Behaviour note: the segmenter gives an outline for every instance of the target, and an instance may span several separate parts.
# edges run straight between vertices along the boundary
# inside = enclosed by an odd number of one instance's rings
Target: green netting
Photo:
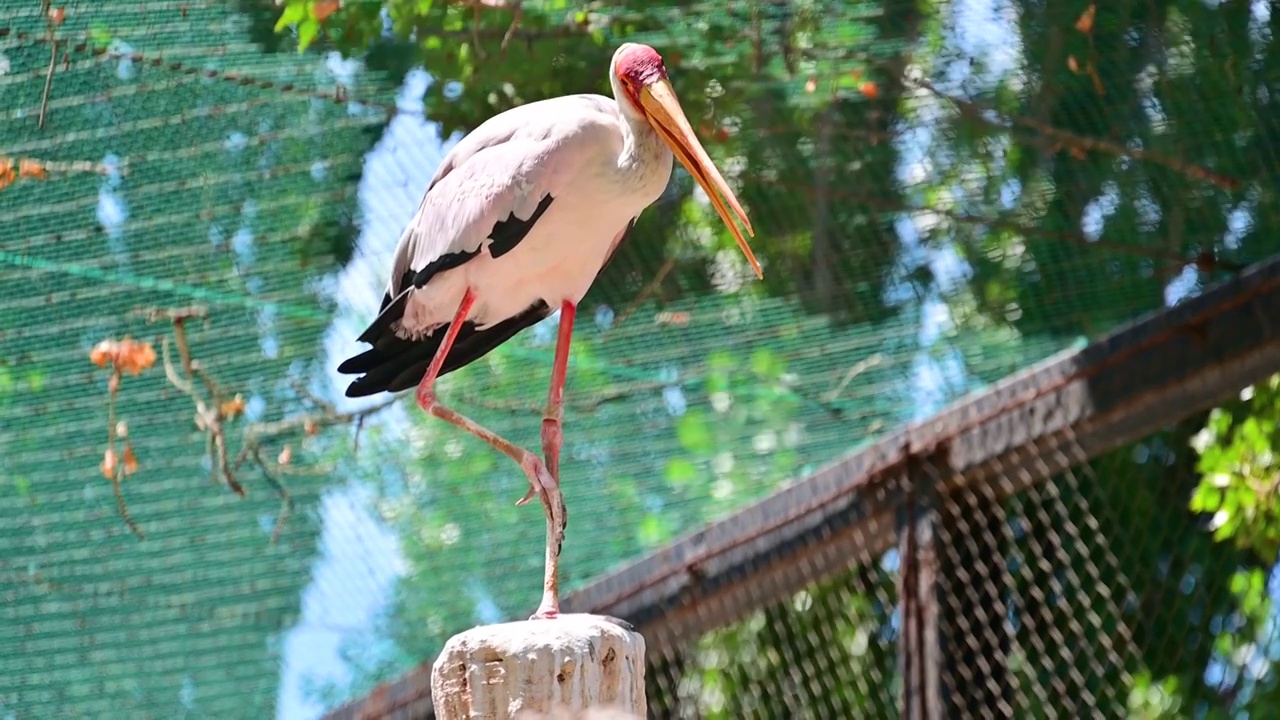
[[[445,637],[473,623],[527,615],[538,599],[543,527],[537,508],[513,508],[526,482],[505,459],[403,403],[357,424],[333,370],[377,307],[392,246],[440,158],[440,135],[413,103],[425,89],[427,118],[462,131],[517,99],[601,88],[608,55],[623,36],[662,48],[694,122],[749,206],[767,279],[755,284],[682,171],[582,306],[568,391],[564,477],[570,519],[563,584],[572,589],[964,394],[1180,296],[1276,249],[1272,103],[1280,70],[1269,17],[1243,3],[1124,3],[1100,9],[1089,33],[1074,28],[1083,7],[1053,4],[767,3],[605,4],[592,11],[617,21],[583,27],[557,3],[524,3],[524,29],[502,58],[497,46],[511,18],[496,11],[479,19],[489,59],[450,100],[472,20],[436,3],[412,40],[380,41],[363,66],[327,53],[340,43],[301,55],[271,30],[278,12],[270,2],[67,2],[54,64],[40,0],[0,0],[0,152],[16,175],[0,194],[0,716],[310,716],[434,656]],[[887,571],[867,560],[857,575],[810,593],[804,622],[775,607],[767,617],[795,633],[748,642],[760,620],[704,641],[702,659],[656,698],[693,698],[681,716],[726,713],[724,699],[764,685],[773,665],[725,668],[722,656],[734,642],[813,653],[795,645],[814,621],[862,649],[854,696],[817,698],[814,707],[891,714],[894,633]],[[99,472],[108,434],[108,374],[88,361],[96,342],[128,335],[161,345],[172,329],[145,312],[196,304],[209,316],[187,324],[192,354],[219,386],[247,403],[225,432],[232,459],[257,432],[262,450],[236,472],[249,496],[230,493],[189,399],[155,368],[122,381],[116,407],[140,466],[121,489],[143,541],[119,517],[111,483]],[[441,384],[443,399],[510,438],[535,447],[554,339],[554,318]],[[799,673],[832,672],[839,659],[826,658]],[[376,14],[378,3],[349,3],[348,13]],[[293,504],[280,526],[282,486]],[[428,86],[416,62],[442,80]]]

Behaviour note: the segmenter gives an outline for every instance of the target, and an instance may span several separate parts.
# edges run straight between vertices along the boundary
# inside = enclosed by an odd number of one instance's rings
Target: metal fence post
[[[908,458],[907,479],[908,485],[905,499],[898,512],[898,540],[899,562],[898,589],[900,620],[899,653],[902,717],[906,720],[931,720],[944,717],[940,689],[940,659],[938,628],[937,562],[935,525],[937,521],[935,480],[938,472],[929,463],[913,455]]]

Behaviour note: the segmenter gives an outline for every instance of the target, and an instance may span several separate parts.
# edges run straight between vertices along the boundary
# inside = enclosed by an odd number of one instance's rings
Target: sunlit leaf
[[[643,518],[637,530],[637,534],[639,541],[643,546],[652,547],[664,544],[672,538],[672,532],[670,526],[660,514],[650,513]]]
[[[699,473],[696,465],[688,459],[684,458],[675,458],[668,462],[666,468],[666,476],[667,482],[676,487],[684,487],[694,482],[698,477]]]
[[[678,438],[681,445],[686,451],[696,454],[707,454],[714,451],[714,440],[706,417],[701,411],[691,410],[680,417],[676,425]]]
[[[306,7],[306,3],[302,0],[289,0],[284,9],[274,28],[276,32],[280,32],[284,29],[300,22],[307,16]]]
[[[320,28],[319,22],[312,18],[308,18],[298,24],[298,48],[299,52],[305,51],[312,43],[318,35]]]

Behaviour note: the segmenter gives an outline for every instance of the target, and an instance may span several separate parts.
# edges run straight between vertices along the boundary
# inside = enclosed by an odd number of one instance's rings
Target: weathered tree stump
[[[441,720],[533,720],[537,718],[611,720],[646,717],[644,669],[645,646],[643,637],[611,619],[587,614],[567,614],[560,617],[477,627],[450,638],[433,666],[431,686],[435,717]]]

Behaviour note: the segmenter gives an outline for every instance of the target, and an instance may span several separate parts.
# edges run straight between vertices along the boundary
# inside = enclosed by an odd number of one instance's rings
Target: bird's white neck
[[[627,117],[622,127],[623,147],[619,157],[619,168],[625,171],[640,171],[656,166],[666,166],[669,174],[672,156],[671,152],[652,127],[643,120],[637,122]]]
[[[617,162],[623,175],[643,182],[652,173],[661,174],[664,184],[670,176],[673,157],[670,150],[643,114],[633,107],[615,75],[611,73],[612,90],[623,122],[620,122],[623,146]]]

